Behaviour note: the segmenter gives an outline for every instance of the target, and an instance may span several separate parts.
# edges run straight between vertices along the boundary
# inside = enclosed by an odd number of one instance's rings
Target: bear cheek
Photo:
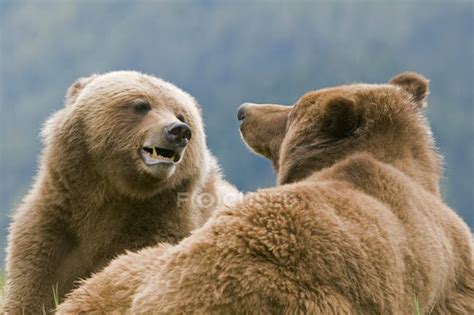
[[[256,139],[255,129],[250,122],[246,121],[247,122],[243,122],[240,126],[240,131],[241,137],[245,144],[252,150],[260,154],[262,154],[259,149],[257,144],[259,143]]]

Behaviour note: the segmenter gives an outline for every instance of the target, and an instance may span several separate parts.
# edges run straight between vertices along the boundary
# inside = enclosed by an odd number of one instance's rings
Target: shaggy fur
[[[161,242],[176,243],[205,222],[215,207],[221,204],[222,199],[211,205],[197,205],[194,196],[205,192],[217,197],[238,192],[222,179],[216,162],[206,147],[202,122],[198,106],[192,97],[171,84],[156,78],[135,72],[113,72],[78,80],[68,91],[64,108],[55,113],[47,122],[43,131],[45,145],[38,173],[32,188],[15,212],[10,231],[6,265],[7,283],[4,311],[10,313],[38,314],[53,307],[52,288],[57,288],[60,299],[72,289],[76,280],[87,277],[107,264],[111,259],[127,250],[135,250]],[[182,119],[191,127],[192,135],[179,163],[172,166],[147,166],[139,153],[145,141],[161,141],[164,127]],[[178,193],[188,193],[187,197],[178,200]]]
[[[244,140],[254,151],[271,159],[278,173],[279,186],[246,196],[243,201],[230,208],[217,211],[206,224],[175,246],[156,247],[128,256],[123,256],[72,293],[59,310],[59,314],[75,314],[81,311],[103,313],[118,311],[122,313],[185,314],[414,314],[416,298],[419,302],[421,314],[474,314],[474,282],[472,237],[468,228],[455,212],[443,203],[439,193],[440,159],[435,149],[430,129],[421,112],[428,90],[428,81],[418,74],[403,73],[384,85],[353,84],[307,93],[292,107],[247,104],[241,129]]]

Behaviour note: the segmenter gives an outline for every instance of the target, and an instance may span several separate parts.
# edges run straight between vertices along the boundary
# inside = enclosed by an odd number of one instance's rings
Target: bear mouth
[[[164,148],[156,147],[151,147],[145,146],[140,150],[140,154],[146,165],[154,165],[162,163],[173,164],[178,163],[181,158],[181,154],[177,151]]]

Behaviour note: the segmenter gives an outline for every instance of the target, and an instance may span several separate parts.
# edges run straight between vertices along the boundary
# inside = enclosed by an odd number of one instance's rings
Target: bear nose
[[[239,121],[243,121],[245,119],[246,115],[246,109],[248,105],[248,103],[243,103],[243,104],[239,106],[237,113],[237,117]]]
[[[177,147],[182,147],[186,146],[188,141],[191,139],[192,133],[191,129],[190,128],[187,124],[180,122],[175,122],[168,126],[165,131],[165,135],[167,140],[172,144]]]

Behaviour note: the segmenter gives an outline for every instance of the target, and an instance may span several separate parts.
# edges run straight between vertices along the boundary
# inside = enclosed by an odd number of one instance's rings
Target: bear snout
[[[246,115],[246,108],[248,107],[249,103],[244,103],[240,105],[237,112],[237,117],[239,121],[243,121],[245,119]]]
[[[167,141],[171,144],[176,147],[185,147],[192,136],[192,132],[190,127],[186,124],[182,122],[175,122],[165,128],[165,137]]]

